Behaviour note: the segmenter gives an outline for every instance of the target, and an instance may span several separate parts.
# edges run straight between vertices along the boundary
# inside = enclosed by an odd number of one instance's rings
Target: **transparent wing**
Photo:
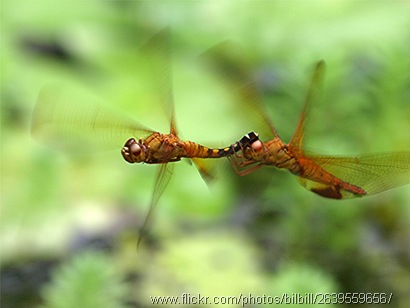
[[[57,86],[47,86],[42,89],[38,97],[33,114],[32,121],[32,135],[37,139],[50,146],[64,151],[75,152],[79,152],[96,151],[114,149],[121,149],[125,141],[130,137],[143,138],[152,133],[152,130],[145,127],[118,111],[112,110],[102,104],[97,100],[84,93],[77,92]]]
[[[298,124],[294,134],[289,144],[295,148],[299,149],[303,147],[303,141],[306,121],[309,117],[309,112],[312,105],[318,98],[320,88],[324,73],[325,65],[324,61],[319,61],[316,66],[308,91],[307,96],[306,94],[304,105]]]
[[[150,203],[146,217],[142,226],[140,229],[140,232],[137,244],[138,249],[139,245],[149,229],[152,221],[152,215],[160,198],[162,195],[171,178],[172,172],[173,172],[174,164],[161,164],[158,168],[158,170]]]
[[[175,108],[173,91],[172,56],[172,38],[170,28],[167,27],[155,35],[146,43],[142,46],[141,51],[147,70],[146,76],[154,86],[156,92],[162,105],[167,117],[170,121],[170,132],[178,137],[178,131],[175,118]],[[192,161],[197,168],[204,180],[209,181],[213,178],[210,163],[206,163],[197,159],[193,159]]]
[[[168,27],[153,36],[150,40],[143,44],[140,50],[140,54],[143,59],[143,68],[147,82],[153,86],[152,90],[155,92],[165,112],[167,117],[170,121],[170,134],[178,135],[175,119],[175,113],[173,92],[172,67],[171,33]],[[159,167],[150,204],[147,215],[141,228],[137,246],[138,247],[149,229],[152,221],[152,216],[158,202],[170,180],[174,166],[174,164],[163,164]],[[203,174],[209,174],[202,165],[198,170]]]
[[[192,161],[200,174],[203,180],[209,185],[215,178],[215,171],[216,167],[215,164],[215,160],[208,159],[208,160],[197,158],[191,158],[190,161]]]
[[[224,41],[210,48],[200,55],[199,60],[222,79],[222,81],[234,95],[238,102],[237,107],[240,111],[244,120],[244,126],[248,123],[252,123],[252,130],[262,134],[272,134],[276,137],[278,136],[269,117],[264,105],[262,97],[252,74],[253,70],[246,58],[241,48],[231,41]]]
[[[144,72],[146,79],[150,79],[147,81],[152,84],[153,90],[157,95],[160,102],[165,112],[166,116],[170,121],[170,132],[177,135],[177,130],[175,120],[175,113],[173,91],[172,68],[172,47],[171,32],[169,26],[157,33],[144,44],[140,47],[140,55],[144,60],[142,64],[144,67]]]
[[[170,120],[170,133],[177,135],[175,120],[172,74],[172,63],[171,34],[169,28],[165,28],[157,33],[144,44],[140,47],[140,55],[144,60],[142,64],[147,81],[153,86],[152,90],[156,93],[160,103],[164,110],[167,118]],[[145,236],[148,230],[152,220],[152,215],[158,202],[170,180],[174,166],[174,164],[163,164],[159,166],[147,215],[141,228],[137,246],[138,247],[141,241]]]
[[[374,194],[393,188],[408,184],[410,183],[410,152],[391,152],[393,153],[370,154],[360,155],[356,157],[341,157],[329,156],[307,155],[315,163],[336,177],[346,182],[357,186],[365,190],[368,196]],[[322,185],[312,181],[301,179],[302,185],[309,189]],[[352,198],[357,196],[347,192],[342,192],[343,198]]]

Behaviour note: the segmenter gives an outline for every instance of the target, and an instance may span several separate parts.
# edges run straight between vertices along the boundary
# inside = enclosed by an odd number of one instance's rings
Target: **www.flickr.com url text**
[[[284,293],[277,296],[269,296],[265,295],[255,296],[250,293],[245,295],[241,293],[236,296],[205,296],[199,293],[196,294],[184,293],[180,296],[150,296],[151,304],[198,305],[217,305],[219,304],[224,305],[228,304],[233,305],[239,305],[243,307],[248,305],[265,304],[289,304],[293,305],[298,304],[381,304],[390,304],[393,294],[391,293],[288,293],[290,294]]]

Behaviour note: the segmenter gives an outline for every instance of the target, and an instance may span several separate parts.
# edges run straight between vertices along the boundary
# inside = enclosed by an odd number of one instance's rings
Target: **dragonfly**
[[[242,149],[241,145],[251,142],[247,134],[239,141],[224,148],[215,149],[207,147],[191,141],[184,141],[179,138],[175,120],[171,66],[171,39],[170,30],[166,28],[156,34],[149,40],[141,46],[140,51],[144,58],[145,65],[154,85],[154,89],[159,98],[161,105],[165,108],[170,120],[170,132],[165,134],[149,129],[126,115],[108,108],[98,101],[58,86],[48,86],[42,89],[37,100],[32,119],[32,133],[34,137],[53,147],[66,152],[105,150],[119,148],[125,142],[120,152],[127,163],[142,163],[159,165],[147,215],[140,230],[138,245],[145,234],[152,213],[171,178],[174,165],[168,163],[180,161],[183,157],[191,160],[200,172],[204,179],[209,180],[212,176],[207,165],[201,159],[227,157]]]
[[[273,139],[262,142],[256,133],[250,133],[251,138],[241,143],[242,151],[228,157],[235,171],[242,176],[246,175],[264,166],[271,166],[288,170],[298,178],[300,184],[308,190],[325,198],[340,199],[356,198],[375,194],[410,183],[410,151],[358,155],[354,157],[319,155],[309,152],[304,149],[305,126],[312,106],[318,99],[319,88],[324,75],[325,61],[319,61],[316,65],[304,102],[304,106],[294,134],[289,143],[283,142],[274,127],[271,120],[268,116],[257,87],[250,73],[251,67],[238,52],[238,47],[230,42],[223,42],[205,52],[202,56],[210,68],[218,73],[243,104],[252,105],[252,109],[257,113],[261,123],[267,127]]]

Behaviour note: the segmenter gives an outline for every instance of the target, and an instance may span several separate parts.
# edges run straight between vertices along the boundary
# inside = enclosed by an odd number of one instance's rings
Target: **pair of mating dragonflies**
[[[287,145],[281,140],[264,108],[261,97],[249,71],[239,61],[235,62],[230,59],[228,43],[221,43],[203,53],[201,58],[206,60],[217,74],[224,79],[236,96],[245,103],[252,103],[252,108],[258,113],[261,120],[269,129],[273,138],[265,142],[259,139],[258,133],[251,132],[235,143],[220,149],[209,148],[190,141],[184,141],[179,138],[175,121],[173,97],[170,38],[169,30],[163,30],[142,45],[141,52],[146,55],[146,62],[157,86],[155,90],[168,111],[170,119],[170,131],[166,135],[149,129],[127,117],[107,110],[99,104],[75,96],[56,87],[44,88],[40,93],[33,116],[32,129],[33,135],[52,145],[68,149],[73,144],[83,142],[84,146],[104,148],[121,146],[126,141],[121,151],[123,158],[130,163],[158,164],[159,166],[147,217],[142,230],[145,230],[148,219],[170,179],[174,165],[170,163],[186,158],[191,159],[205,179],[210,175],[202,159],[227,157],[236,172],[242,176],[250,173],[264,166],[271,166],[287,169],[296,176],[305,188],[323,197],[335,199],[344,199],[372,195],[410,182],[410,152],[395,152],[380,154],[368,154],[351,157],[313,155],[306,152],[303,145],[305,126],[311,106],[317,98],[319,85],[323,76],[325,64],[321,60],[316,65],[305,100],[302,113],[293,136]]]

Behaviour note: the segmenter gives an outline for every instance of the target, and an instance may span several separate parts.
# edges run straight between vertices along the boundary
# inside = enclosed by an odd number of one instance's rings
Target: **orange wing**
[[[291,146],[295,149],[301,149],[303,146],[303,140],[305,129],[306,120],[308,120],[309,111],[312,105],[318,98],[319,91],[324,74],[325,64],[323,60],[317,63],[305,100],[304,106],[298,123],[294,134],[289,144]]]

